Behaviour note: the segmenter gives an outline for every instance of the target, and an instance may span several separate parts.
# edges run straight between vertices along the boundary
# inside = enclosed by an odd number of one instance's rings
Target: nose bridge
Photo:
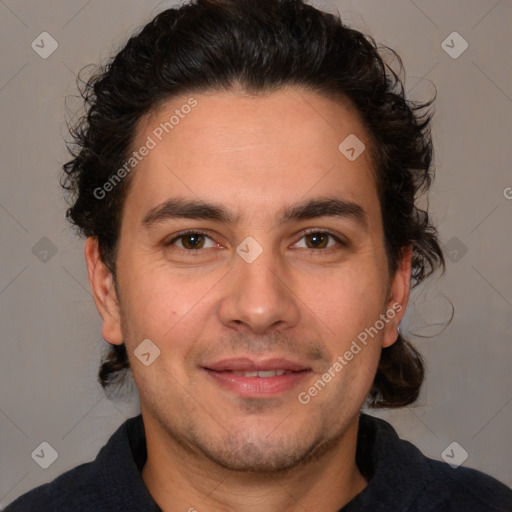
[[[242,258],[236,263],[237,267],[237,273],[240,278],[240,286],[248,292],[243,294],[249,302],[251,298],[255,301],[265,298],[267,302],[276,301],[277,297],[281,292],[279,284],[277,258],[273,255],[271,250],[269,248],[254,261],[249,263]]]
[[[229,291],[223,298],[221,309],[221,319],[223,323],[232,327],[244,324],[255,332],[264,332],[273,326],[281,325],[291,326],[296,324],[298,320],[298,309],[293,294],[279,274],[282,268],[280,264],[279,257],[270,247],[264,248],[252,240],[244,240],[237,249],[234,262],[234,268],[229,277],[230,281]]]

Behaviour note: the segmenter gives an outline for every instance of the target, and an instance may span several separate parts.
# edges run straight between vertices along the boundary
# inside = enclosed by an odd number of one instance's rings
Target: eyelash
[[[330,237],[336,241],[340,246],[347,246],[348,244],[340,239],[339,237],[328,231],[323,230],[314,228],[310,228],[304,232],[299,240],[301,240],[306,236],[312,234],[321,234],[326,235]],[[201,235],[206,237],[213,241],[213,240],[206,232],[199,230],[187,230],[180,233],[169,241],[164,244],[167,247],[171,246],[178,240],[184,238],[188,235]],[[186,249],[178,247],[176,248],[182,252],[189,253],[200,253],[202,249]],[[318,251],[329,252],[336,249],[336,247],[329,247],[317,249],[311,248],[311,250],[318,252]]]

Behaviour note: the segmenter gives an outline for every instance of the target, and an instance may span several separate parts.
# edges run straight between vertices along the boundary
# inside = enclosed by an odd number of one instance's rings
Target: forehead
[[[176,97],[162,104],[139,122],[133,149],[146,145],[152,147],[136,166],[126,201],[131,203],[131,210],[147,210],[171,197],[181,196],[224,204],[232,208],[235,216],[243,221],[245,216],[268,215],[281,210],[283,202],[296,202],[308,196],[337,195],[362,203],[369,216],[378,215],[379,208],[369,148],[370,141],[357,112],[346,103],[328,98],[319,94],[289,87],[266,95],[251,95],[238,91],[199,93]],[[354,161],[352,148],[359,152],[364,149]]]

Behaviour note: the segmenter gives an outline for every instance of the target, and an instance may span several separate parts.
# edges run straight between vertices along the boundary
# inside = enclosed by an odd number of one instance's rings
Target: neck
[[[300,465],[281,473],[260,473],[236,472],[222,468],[201,454],[189,450],[161,431],[153,420],[144,418],[148,456],[142,471],[142,477],[148,490],[163,512],[185,511],[194,512],[262,512],[302,512],[306,510],[339,510],[366,487],[367,482],[361,474],[355,462],[355,456],[357,441],[358,415],[337,441],[326,450]]]

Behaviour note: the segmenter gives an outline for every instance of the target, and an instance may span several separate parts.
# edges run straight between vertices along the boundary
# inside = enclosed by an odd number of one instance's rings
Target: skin
[[[142,472],[143,481],[163,511],[337,511],[368,485],[355,464],[355,455],[359,413],[372,384],[382,349],[397,339],[397,327],[408,302],[412,251],[406,250],[395,275],[389,275],[383,237],[382,219],[369,150],[370,140],[356,112],[346,104],[290,86],[267,95],[250,96],[240,91],[203,93],[173,98],[139,122],[134,148],[141,146],[155,127],[193,96],[199,104],[137,165],[124,206],[117,263],[117,293],[110,273],[100,259],[95,237],[86,241],[86,255],[90,284],[103,322],[102,337],[114,345],[125,341],[138,390],[147,439],[148,458]],[[244,356],[255,358],[282,357],[301,362],[312,370],[295,388],[270,397],[244,398],[219,386],[200,366],[209,362]],[[141,222],[147,212],[172,197],[218,203],[238,219],[232,223],[198,219],[170,218],[145,230]],[[293,203],[320,197],[346,198],[362,206],[369,220],[366,230],[352,218],[323,216],[280,224],[280,212]],[[397,302],[404,308],[305,406],[297,400],[298,393],[308,390],[350,347],[352,341]],[[355,134],[368,148],[352,163],[337,148],[348,134]],[[137,346],[148,337],[160,350],[160,356],[147,367],[133,355]],[[235,250],[250,235],[264,249],[257,259],[249,264]],[[185,229],[206,231],[198,249],[191,249],[191,239],[174,239]],[[347,243],[303,233],[311,227],[317,234],[328,232]]]

